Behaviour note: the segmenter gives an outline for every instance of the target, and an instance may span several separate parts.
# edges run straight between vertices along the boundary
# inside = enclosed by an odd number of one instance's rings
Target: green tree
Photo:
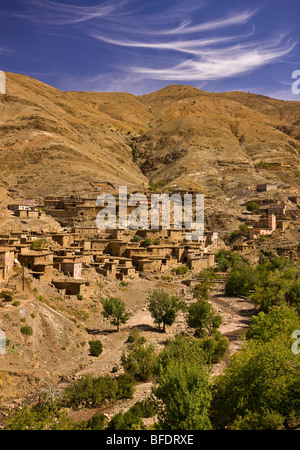
[[[300,329],[300,319],[296,311],[287,306],[279,307],[275,306],[270,309],[268,313],[261,312],[257,315],[252,317],[250,327],[246,335],[247,339],[254,339],[262,342],[266,342],[282,334],[286,336],[290,336],[294,330]]]
[[[102,315],[106,318],[111,319],[111,324],[117,327],[117,331],[119,332],[121,324],[125,324],[129,319],[130,315],[126,310],[125,303],[120,298],[114,297],[110,297],[107,299],[101,299],[101,304],[102,302],[103,308]]]
[[[176,361],[182,363],[189,361],[191,364],[198,365],[203,365],[205,362],[205,357],[201,343],[201,340],[190,337],[185,337],[182,335],[176,335],[174,339],[168,339],[164,348],[159,354],[157,358],[156,365],[156,373],[159,374],[165,371],[166,367],[171,363],[169,362]]]
[[[222,272],[226,272],[230,269],[238,266],[245,262],[245,263],[249,262],[247,260],[236,252],[230,251],[224,250],[226,249],[222,249],[217,253],[216,253],[215,257],[217,268],[218,270]]]
[[[201,337],[207,334],[210,335],[219,327],[222,321],[221,316],[217,314],[211,304],[206,300],[202,298],[191,304],[188,308],[186,318],[188,327],[195,329],[195,336]]]
[[[253,201],[249,201],[251,202],[248,202],[246,206],[248,211],[253,212],[251,211],[255,211],[259,209],[259,205],[255,202]]]
[[[163,326],[163,332],[165,332],[166,325],[171,326],[174,322],[176,318],[178,311],[185,308],[185,304],[179,297],[169,294],[161,289],[155,289],[148,296],[148,308],[155,323],[158,324],[160,330],[161,323]]]
[[[248,295],[250,291],[255,288],[257,279],[255,270],[247,263],[243,262],[237,266],[234,266],[226,282],[225,287],[225,291],[226,295],[234,296],[243,295]]]
[[[158,400],[158,421],[157,425],[158,429],[167,430],[207,430],[211,429],[211,425],[209,417],[209,411],[211,400],[211,395],[207,372],[204,366],[199,364],[195,365],[189,361],[183,362],[172,360],[158,378],[157,383],[153,389],[153,393]]]
[[[226,369],[224,373],[215,379],[215,388],[213,401],[214,407],[212,419],[215,428],[233,427],[237,420],[245,420],[251,414],[257,414],[264,410],[270,415],[275,414],[277,418],[281,416],[281,422],[287,427],[289,419],[300,416],[300,391],[299,380],[300,360],[298,356],[293,354],[291,350],[292,341],[291,337],[281,333],[265,342],[261,342],[256,339],[249,339],[243,346],[241,350],[233,355],[230,366]]]
[[[204,280],[194,286],[191,291],[192,291],[193,297],[199,299],[208,299],[209,293],[212,288],[214,284],[214,283],[210,281],[207,279]]]
[[[147,381],[153,377],[155,368],[156,359],[156,355],[155,348],[153,344],[144,344],[140,342],[136,342],[131,345],[129,350],[127,353],[123,352],[121,357],[122,365],[126,373],[130,374],[138,381]]]

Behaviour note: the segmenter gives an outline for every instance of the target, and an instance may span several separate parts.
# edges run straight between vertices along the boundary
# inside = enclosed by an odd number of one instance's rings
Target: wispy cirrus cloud
[[[248,73],[262,66],[275,62],[292,51],[297,43],[289,40],[283,33],[276,37],[255,40],[255,26],[250,24],[251,30],[246,34],[234,33],[234,27],[247,24],[260,9],[252,9],[228,14],[224,17],[193,25],[186,21],[176,28],[168,28],[157,30],[155,36],[148,37],[153,33],[144,29],[140,34],[140,39],[129,39],[123,35],[119,37],[112,37],[96,32],[90,32],[90,36],[98,40],[116,46],[158,51],[172,51],[175,55],[173,59],[174,64],[166,68],[166,62],[158,57],[154,67],[135,65],[127,68],[129,72],[155,80],[190,81],[216,80]],[[189,57],[184,60],[175,54],[187,53]],[[222,29],[230,27],[230,36],[224,35]],[[170,35],[177,35],[177,39],[169,39]],[[134,34],[138,34],[138,29],[134,29]],[[201,31],[205,37],[199,38]]]
[[[140,74],[152,79],[161,80],[184,80],[188,81],[209,80],[215,80],[230,77],[235,77],[242,74],[248,73],[260,67],[278,60],[292,51],[295,47],[296,43],[289,40],[285,42],[282,35],[276,41],[260,43],[256,42],[241,44],[224,48],[207,48],[200,53],[198,50],[195,54],[197,58],[185,60],[169,68],[155,68],[136,66],[131,68],[132,72]]]
[[[225,84],[231,78],[245,75],[272,63],[286,61],[297,45],[296,40],[289,39],[288,33],[281,33],[277,21],[271,21],[266,28],[265,23],[269,18],[272,10],[255,2],[247,1],[248,6],[241,7],[239,0],[230,0],[230,9],[218,0],[158,0],[98,0],[96,5],[87,5],[84,0],[77,0],[76,5],[67,0],[6,0],[7,9],[1,12],[1,16],[20,19],[45,39],[47,49],[50,47],[51,61],[55,61],[58,53],[64,71],[66,83],[59,81],[59,86],[68,85],[68,80],[75,88],[76,82],[81,87],[84,79],[80,80],[66,68],[65,61],[72,61],[76,76],[79,72],[86,74],[85,85],[106,90],[105,86],[125,86],[143,89],[150,80],[152,85],[162,81],[189,81],[203,84],[210,81],[223,80]],[[66,45],[56,51],[58,39],[65,39]],[[55,52],[48,44],[53,39]],[[81,53],[76,53],[75,38]],[[19,4],[18,8],[10,8],[10,4]],[[286,26],[282,25],[282,30],[286,31]],[[41,62],[40,54],[36,59]]]
[[[120,40],[111,38],[95,33],[96,34],[91,34],[91,36],[101,41],[111,44],[119,46],[140,48],[160,50],[171,50],[179,52],[195,54],[202,54],[206,50],[203,50],[204,47],[208,49],[206,52],[210,52],[209,47],[216,44],[224,44],[229,41],[240,39],[245,37],[245,35],[214,38],[203,39],[181,40],[170,41],[162,42],[144,42],[124,40]],[[247,34],[247,36],[251,36],[253,34],[253,30],[251,33]]]
[[[259,9],[254,9],[252,10],[247,10],[237,13],[229,15],[227,17],[205,22],[200,24],[192,25],[190,20],[186,20],[181,23],[178,27],[168,30],[161,30],[159,34],[189,34],[199,32],[203,32],[222,29],[228,27],[236,25],[242,25],[248,22],[256,13]]]
[[[5,16],[12,16],[24,19],[42,25],[53,25],[57,26],[77,24],[93,20],[107,18],[111,15],[115,14],[122,6],[127,4],[129,0],[117,0],[113,2],[108,0],[96,5],[90,6],[79,6],[56,2],[49,0],[29,0],[23,5],[27,8],[21,12],[11,11],[4,11],[1,13]]]

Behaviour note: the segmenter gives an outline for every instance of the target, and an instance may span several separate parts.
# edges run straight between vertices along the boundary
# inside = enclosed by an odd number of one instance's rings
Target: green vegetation
[[[249,230],[247,225],[245,224],[241,224],[239,225],[239,229],[242,233],[246,233],[244,234],[248,233],[248,229]]]
[[[131,398],[134,392],[134,378],[128,374],[124,374],[119,377],[114,379],[108,375],[97,377],[99,378],[94,378],[90,375],[86,375],[66,388],[63,400],[63,404],[68,407],[76,408],[83,406],[90,408],[95,407],[100,407],[105,403],[109,402],[110,403],[119,399],[126,398]]]
[[[97,340],[95,341],[89,341],[90,353],[91,356],[93,356],[97,357],[102,353],[103,349],[103,347],[101,341]]]
[[[300,360],[298,356],[293,354],[291,350],[291,336],[281,329],[280,325],[284,325],[288,322],[292,325],[291,315],[285,310],[280,312],[276,310],[270,318],[266,315],[261,315],[253,324],[248,333],[248,338],[241,350],[233,355],[231,363],[223,375],[219,376],[216,381],[214,395],[214,410],[213,423],[215,428],[252,429],[276,429],[280,426],[288,427],[288,420],[300,416],[300,391],[299,380]],[[277,320],[281,321],[276,325],[276,330],[271,326]]]
[[[47,241],[44,237],[43,239],[37,239],[32,242],[30,248],[32,250],[40,250],[44,249],[47,245]]]
[[[102,315],[106,318],[111,319],[111,324],[117,327],[117,331],[119,331],[121,325],[126,323],[131,315],[126,311],[125,303],[120,298],[114,297],[110,297],[107,299],[102,299],[100,300],[103,306],[103,310]]]
[[[145,339],[141,337],[137,332],[135,335],[132,334],[129,343],[129,350],[127,353],[123,352],[121,357],[122,365],[124,369],[125,373],[132,375],[136,381],[140,381],[144,382],[149,380],[153,377],[156,360],[155,348],[153,344],[146,344]]]
[[[179,297],[169,294],[161,289],[155,289],[148,296],[148,308],[154,321],[160,328],[162,323],[163,327],[163,332],[165,332],[165,327],[173,324],[176,318],[178,311],[185,308],[185,304]]]
[[[253,201],[249,201],[251,202],[248,202],[246,206],[248,211],[253,212],[251,211],[255,211],[259,209],[259,205],[255,202]]]
[[[176,275],[180,275],[185,274],[189,271],[189,268],[188,267],[183,265],[184,266],[179,266],[172,269],[172,272],[176,274]]]
[[[112,417],[106,429],[109,430],[137,430],[146,429],[143,423],[143,418],[148,418],[154,416],[155,412],[155,402],[150,399],[145,400],[140,402],[135,403],[125,414],[119,413]]]
[[[208,379],[208,373],[206,369],[203,353],[199,340],[195,339],[189,339],[182,336],[177,336],[173,341],[169,341],[164,349],[159,356],[157,363],[158,379],[153,391],[158,401],[157,407],[158,411],[158,417],[157,428],[165,430],[188,430],[197,429],[202,430],[211,428],[209,416],[209,411],[211,399],[211,394]]]
[[[211,336],[214,332],[220,325],[222,321],[221,316],[215,312],[211,304],[207,300],[203,299],[199,299],[194,303],[192,303],[189,307],[187,311],[187,325],[190,327],[195,329],[195,336],[200,337]]]
[[[288,429],[299,426],[300,414],[300,387],[299,383],[300,357],[291,350],[296,338],[291,338],[295,330],[300,330],[300,291],[299,268],[295,262],[285,257],[279,257],[271,251],[262,251],[257,266],[252,266],[249,261],[235,253],[222,250],[216,256],[217,264],[216,273],[212,270],[202,271],[198,276],[199,282],[191,289],[194,299],[188,306],[178,297],[158,288],[148,294],[148,308],[156,324],[165,327],[174,323],[179,310],[185,311],[187,325],[195,331],[194,336],[181,334],[166,340],[164,347],[159,351],[140,334],[137,328],[131,328],[121,360],[124,374],[117,376],[120,367],[115,366],[112,371],[114,376],[108,374],[97,378],[87,375],[71,383],[58,398],[44,399],[41,404],[19,410],[5,419],[5,429],[36,430],[138,430],[147,429],[170,430],[268,430]],[[246,295],[258,305],[258,313],[253,316],[249,328],[240,348],[231,357],[229,366],[219,375],[211,378],[212,365],[221,361],[228,349],[228,339],[218,331],[222,319],[207,299],[221,268],[229,275],[226,282],[226,293],[230,295]],[[127,412],[115,414],[110,420],[103,414],[99,412],[87,421],[75,422],[66,416],[65,408],[105,408],[118,400],[132,398],[136,382],[153,382],[152,395],[144,401],[135,403]],[[121,314],[113,314],[115,304],[120,305],[121,300],[112,297],[102,301],[103,309],[116,326],[120,325],[119,317],[126,312],[124,302],[120,306]],[[101,341],[90,341],[90,347],[95,346],[94,350],[102,351]],[[17,355],[17,349],[7,340],[8,353]],[[153,425],[146,426],[145,418],[155,418]],[[25,329],[31,329],[23,319]]]
[[[140,243],[141,246],[143,247],[147,247],[152,245],[153,243],[151,238],[147,238],[143,240]]]
[[[5,303],[12,302],[14,299],[14,293],[11,291],[5,290],[0,293],[0,298],[4,304]]]
[[[29,336],[33,335],[33,331],[32,327],[28,325],[25,325],[21,327],[21,330],[22,334]]]

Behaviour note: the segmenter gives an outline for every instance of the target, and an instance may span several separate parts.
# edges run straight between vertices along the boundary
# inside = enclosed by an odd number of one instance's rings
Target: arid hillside
[[[299,188],[300,153],[299,132],[300,103],[281,101],[253,94],[238,92],[219,94],[207,93],[188,86],[179,86],[173,85],[139,99],[151,110],[150,129],[137,140],[138,157],[137,162],[145,174],[156,182],[164,179],[170,186],[175,185],[198,188],[209,196],[232,197],[240,193],[249,186],[267,182],[292,185]]]
[[[249,187],[255,187],[257,183],[271,182],[300,188],[300,128],[299,124],[300,102],[281,101],[262,96],[240,92],[216,94],[201,91],[190,86],[172,85],[154,93],[138,97],[124,93],[62,92],[26,76],[7,73],[7,95],[0,95],[0,143],[1,187],[9,191],[12,196],[40,198],[53,194],[89,194],[94,191],[89,182],[110,181],[142,189],[147,187],[150,181],[172,187],[195,188],[215,199],[243,199]]]

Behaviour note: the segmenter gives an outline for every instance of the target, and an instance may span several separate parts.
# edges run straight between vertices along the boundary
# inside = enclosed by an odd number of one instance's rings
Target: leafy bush
[[[221,316],[218,314],[216,312],[212,306],[206,299],[203,298],[198,300],[190,305],[187,311],[187,325],[190,327],[195,329],[195,336],[202,337],[206,335],[206,334],[211,335],[220,325],[222,321]]]
[[[255,202],[252,201],[248,202],[246,206],[248,211],[254,211],[259,209],[259,205]]]
[[[33,331],[32,327],[28,325],[25,325],[21,327],[21,332],[25,335],[29,335],[27,336],[33,335]]]
[[[135,403],[128,411],[123,414],[119,413],[112,417],[107,427],[108,430],[136,430],[145,429],[142,419],[152,417],[155,413],[155,404],[151,399],[147,399],[140,402]]]
[[[89,341],[90,351],[90,355],[93,356],[97,357],[102,353],[103,349],[103,348],[102,344],[100,340],[95,340],[97,341]]]
[[[14,293],[11,291],[5,290],[0,293],[0,297],[2,300],[2,301],[6,303],[7,302],[12,302],[14,299]]]
[[[246,263],[243,263],[233,269],[229,277],[226,282],[225,287],[225,291],[226,295],[234,296],[243,295],[248,295],[250,291],[254,289],[256,285],[257,279],[256,272],[251,266]]]
[[[73,383],[65,389],[64,396],[64,405],[77,408],[82,405],[88,407],[101,407],[106,401],[111,402],[123,398],[131,398],[133,394],[134,381],[133,377],[127,374],[123,375],[116,379],[114,379],[108,375],[102,376],[95,378],[88,374]]]
[[[130,332],[127,341],[128,343],[133,344],[137,343],[139,344],[143,344],[146,342],[146,338],[140,335],[140,334],[137,328],[133,328]]]
[[[147,247],[152,245],[153,243],[151,238],[147,238],[145,239],[142,241],[141,241],[140,245],[143,247]]]
[[[121,357],[122,365],[126,373],[130,374],[138,381],[147,381],[153,377],[154,373],[156,359],[155,348],[153,344],[146,345],[139,342],[132,344],[127,354],[123,353]]]
[[[177,274],[178,275],[186,274],[189,270],[190,269],[186,266],[180,266],[173,268],[172,271],[173,272]]]
[[[47,240],[44,238],[42,239],[38,239],[34,240],[31,244],[30,249],[35,250],[40,250],[45,248],[47,244]]]

